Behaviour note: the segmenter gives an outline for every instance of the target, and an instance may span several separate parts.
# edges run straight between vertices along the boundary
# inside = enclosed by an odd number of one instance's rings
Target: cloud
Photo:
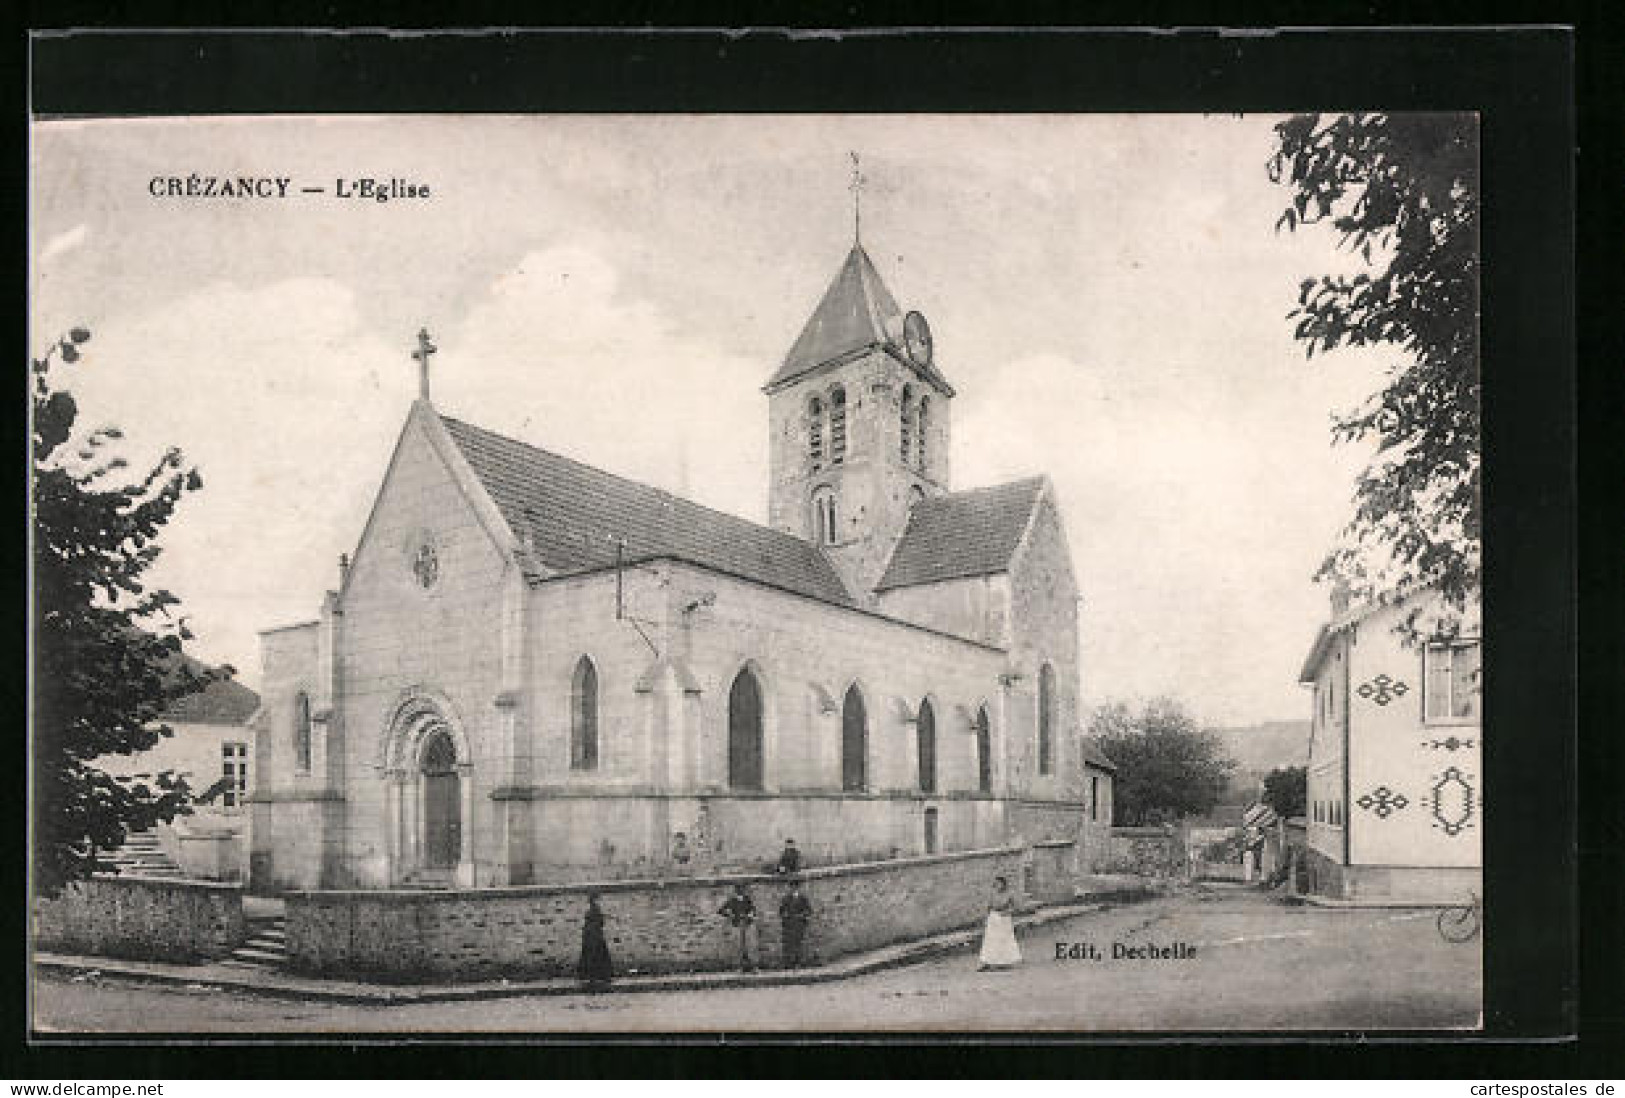
[[[259,628],[314,617],[322,590],[335,584],[337,554],[352,550],[411,397],[407,386],[382,381],[405,357],[359,324],[354,296],[346,287],[324,279],[289,279],[260,288],[214,283],[144,318],[113,319],[98,329],[83,361],[59,379],[80,401],[82,430],[113,423],[127,429],[123,450],[137,470],[174,444],[203,475],[204,489],[185,498],[162,539],[164,549],[151,578],[181,596],[205,656],[233,663],[251,684],[257,681]]]
[[[83,245],[89,234],[88,224],[80,223],[73,228],[54,235],[44,246],[39,253],[39,262],[44,264]]]
[[[493,281],[460,325],[442,341],[434,385],[437,407],[529,442],[748,517],[765,515],[766,467],[765,399],[760,393],[762,368],[689,334],[651,301],[627,294],[617,270],[596,251],[574,243],[529,253]]]

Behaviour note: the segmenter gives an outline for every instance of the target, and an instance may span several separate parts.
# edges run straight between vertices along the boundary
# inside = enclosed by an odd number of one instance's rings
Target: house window
[[[814,528],[818,542],[827,545],[835,545],[838,539],[837,510],[834,491],[826,486],[815,490],[812,500],[814,511]]]
[[[934,807],[928,807],[924,813],[924,834],[925,854],[937,854],[939,847],[938,820],[938,810]]]
[[[820,467],[824,457],[824,408],[821,400],[814,396],[809,403],[807,412],[808,418],[808,455],[815,470]]]
[[[312,764],[312,720],[309,696],[302,692],[296,696],[294,718],[294,741],[296,768],[301,772],[309,772]]]
[[[934,711],[929,699],[922,701],[916,722],[919,787],[922,792],[931,793],[936,790],[936,741]]]
[[[928,427],[929,421],[929,398],[922,396],[919,401],[916,426],[917,460],[918,467],[923,473],[927,464]]]
[[[1039,673],[1038,721],[1038,770],[1041,775],[1049,775],[1053,769],[1053,737],[1055,698],[1055,674],[1051,665],[1045,664]]]
[[[1099,777],[1091,774],[1090,781],[1090,820],[1099,820]]]
[[[571,770],[595,770],[599,759],[598,678],[594,664],[588,657],[582,656],[577,665],[572,678],[571,701]]]
[[[912,386],[905,384],[903,388],[900,409],[900,442],[899,453],[900,461],[906,466],[910,461],[914,450],[913,431],[914,402]]]
[[[1477,721],[1479,717],[1481,643],[1477,641],[1428,644],[1424,651],[1424,715],[1427,722],[1452,723]]]
[[[841,464],[845,459],[847,447],[846,406],[846,396],[843,388],[838,386],[830,393],[830,459],[832,464]]]
[[[247,792],[247,773],[248,769],[247,746],[246,742],[227,741],[222,744],[222,777],[223,781],[222,806],[229,808],[237,807],[242,804]]]

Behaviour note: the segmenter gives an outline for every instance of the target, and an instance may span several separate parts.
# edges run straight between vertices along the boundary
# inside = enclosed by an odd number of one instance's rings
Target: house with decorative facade
[[[1481,617],[1476,599],[1461,613],[1428,591],[1352,610],[1343,595],[1334,596],[1332,618],[1318,632],[1300,673],[1300,682],[1314,691],[1307,787],[1306,873],[1311,893],[1342,900],[1462,903],[1481,890],[1483,800],[1480,655]]]
[[[1070,839],[1088,856],[1090,823],[1109,825],[1111,762],[1087,755],[1079,727],[1079,593],[1061,514],[1048,477],[955,491],[948,468],[955,392],[939,364],[925,317],[899,308],[861,244],[855,244],[790,350],[763,386],[770,437],[768,524],[753,523],[442,414],[430,401],[428,334],[420,336],[420,396],[409,412],[360,541],[314,621],[262,633],[264,721],[255,756],[253,883],[260,889],[520,885],[761,868],[792,837],[812,866]]]

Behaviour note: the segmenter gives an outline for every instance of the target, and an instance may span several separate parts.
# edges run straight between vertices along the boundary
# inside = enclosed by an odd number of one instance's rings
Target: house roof
[[[529,540],[529,555],[554,575],[602,570],[616,564],[616,539],[625,539],[625,561],[670,557],[838,605],[849,606],[853,603],[837,573],[817,548],[801,539],[448,417],[440,421],[515,534]]]
[[[159,720],[166,722],[192,724],[244,725],[259,707],[260,697],[255,691],[231,679],[216,679],[202,690],[179,699],[161,714]]]
[[[926,498],[913,505],[907,524],[877,589],[881,590],[1005,572],[1025,533],[1045,488],[1045,478],[1039,476],[999,485]]]
[[[1101,769],[1112,771],[1117,771],[1117,766],[1105,753],[1101,748],[1096,738],[1091,736],[1083,736],[1082,741],[1083,760],[1086,764]]]
[[[855,244],[782,363],[765,387],[769,392],[823,366],[869,348],[883,347],[942,391],[951,395],[953,390],[934,365],[919,366],[902,353],[903,314],[861,244]]]

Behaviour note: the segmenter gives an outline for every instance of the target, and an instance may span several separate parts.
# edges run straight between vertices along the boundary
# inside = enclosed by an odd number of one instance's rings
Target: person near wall
[[[793,838],[786,838],[784,848],[775,866],[775,872],[781,875],[792,875],[798,872],[801,866],[801,855],[796,846]]]
[[[728,919],[739,935],[740,960],[741,971],[752,972],[757,969],[753,956],[754,941],[756,934],[756,908],[744,884],[735,884],[733,893],[720,909],[719,914]]]
[[[979,956],[979,970],[994,970],[1011,968],[1021,963],[1022,957],[1014,932],[1013,921],[1015,902],[1006,877],[995,877],[994,893],[985,925]]]
[[[799,881],[791,880],[788,891],[779,906],[783,955],[783,966],[787,969],[799,967],[803,964],[803,950],[806,932],[813,910],[809,900],[801,890]]]
[[[583,925],[581,950],[578,965],[578,978],[588,990],[605,990],[612,980],[612,961],[604,932],[605,918],[599,903],[598,893],[589,894]]]

